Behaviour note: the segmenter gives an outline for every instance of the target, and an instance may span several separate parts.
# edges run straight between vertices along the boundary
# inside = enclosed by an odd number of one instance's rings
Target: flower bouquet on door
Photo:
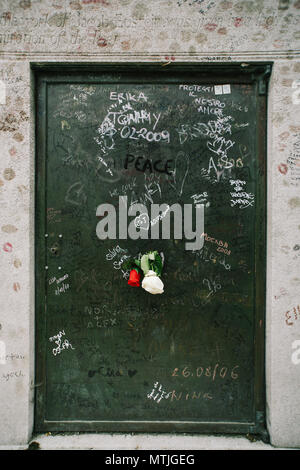
[[[137,258],[131,258],[125,261],[123,265],[124,269],[130,270],[128,284],[133,287],[141,287],[151,294],[160,294],[164,292],[164,285],[160,277],[161,277],[164,260],[163,253],[160,254],[156,251],[151,251],[143,255],[141,255]]]

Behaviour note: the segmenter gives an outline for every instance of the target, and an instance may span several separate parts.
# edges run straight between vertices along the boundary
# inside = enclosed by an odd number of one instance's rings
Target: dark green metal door
[[[159,431],[251,433],[264,434],[264,329],[265,251],[266,87],[270,65],[191,66],[187,65],[157,66],[128,64],[121,66],[51,67],[37,68],[36,231],[36,431]],[[123,260],[153,250],[162,251],[164,294],[152,295],[141,288],[128,286],[128,271],[123,268]],[[99,228],[110,211],[112,215],[106,227],[107,238],[99,236]],[[183,236],[175,236],[174,206],[180,211],[179,229]],[[151,209],[155,203],[161,205],[159,216],[153,219]],[[201,206],[204,218],[203,225],[197,223],[196,212]],[[132,208],[140,204],[144,211],[133,215]]]

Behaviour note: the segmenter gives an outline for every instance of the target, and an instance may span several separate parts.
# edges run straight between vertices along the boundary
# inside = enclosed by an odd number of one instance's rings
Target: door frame
[[[36,142],[35,227],[35,279],[36,283],[35,296],[35,361],[36,365],[35,378],[35,432],[51,431],[122,432],[183,432],[204,433],[253,434],[268,442],[269,438],[266,426],[265,409],[266,396],[265,369],[266,264],[267,188],[266,170],[267,166],[267,97],[268,83],[272,66],[271,62],[253,62],[249,64],[233,63],[173,63],[165,67],[160,64],[142,62],[114,64],[108,63],[69,63],[65,64],[55,63],[32,64],[35,80]],[[186,80],[187,75],[193,81],[217,84],[232,83],[255,83],[257,88],[257,169],[256,173],[257,185],[255,223],[256,227],[255,234],[255,344],[254,348],[255,362],[254,392],[255,420],[251,423],[216,422],[144,421],[48,421],[44,419],[45,412],[46,362],[45,322],[47,313],[45,275],[45,259],[46,253],[44,241],[45,237],[46,193],[46,161],[47,111],[41,107],[47,103],[47,84],[65,81],[82,82],[82,77],[86,76],[89,83],[98,80],[101,73],[108,74],[117,72],[124,73],[130,84],[134,76],[137,84],[142,76],[143,83],[147,83],[147,73],[156,73],[162,77],[168,76],[172,83],[172,73],[176,78],[176,83],[181,75]]]

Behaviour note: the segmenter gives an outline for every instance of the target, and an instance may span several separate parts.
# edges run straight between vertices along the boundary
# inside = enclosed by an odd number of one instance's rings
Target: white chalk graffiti
[[[98,156],[98,160],[106,167],[106,172],[110,174],[112,176],[114,176],[112,171],[108,166],[107,162],[100,156]]]
[[[208,197],[208,193],[206,192],[204,192],[200,194],[195,194],[191,196],[195,205],[197,206],[197,204],[203,204],[209,207]]]
[[[55,295],[60,295],[60,294],[65,292],[66,291],[70,288],[70,284],[68,283],[66,283],[62,282],[69,278],[69,276],[70,275],[66,274],[65,275],[57,279],[54,275],[50,280],[49,278],[49,285],[51,285],[54,283],[56,283],[57,287],[55,290]]]
[[[155,225],[156,223],[164,218],[170,209],[170,207],[171,206],[167,205],[166,209],[160,214],[152,219],[151,220],[150,222],[151,226]]]
[[[109,251],[106,255],[106,259],[108,260],[112,260],[113,259],[120,253],[126,253],[127,251],[126,249],[122,249],[118,244],[117,246],[112,248],[111,251],[109,248],[108,252]]]
[[[136,228],[139,228],[147,231],[149,228],[149,217],[148,213],[142,213],[134,219],[134,224]]]
[[[118,187],[111,191],[109,191],[110,196],[113,197],[113,196],[126,195],[126,194],[128,191],[132,191],[133,189],[136,185],[136,177],[133,177],[132,181],[124,185],[124,184],[122,185],[120,189]]]
[[[54,336],[49,338],[49,341],[52,342],[54,341],[57,345],[57,347],[52,349],[52,352],[54,356],[61,353],[64,349],[70,349],[68,348],[74,349],[71,343],[66,339],[64,339],[63,343],[61,337],[65,335],[64,329],[58,333],[58,334]]]
[[[152,389],[151,393],[147,394],[147,398],[152,399],[158,403],[164,398],[166,399],[170,397],[171,392],[168,392],[168,393],[162,389],[162,385],[157,382],[155,382]]]
[[[221,288],[220,280],[220,276],[215,276],[215,278],[207,278],[203,279],[203,284],[206,284],[209,290],[209,292],[207,296],[205,297],[207,298],[217,292],[217,290],[220,290]]]
[[[178,196],[182,195],[185,182],[186,179],[189,171],[189,155],[185,154],[184,152],[180,151],[176,156],[175,161],[175,165],[174,170],[169,171],[172,175],[173,181],[169,180],[170,185],[175,191]],[[180,167],[184,167],[184,171],[182,179],[181,179],[177,176],[177,172]]]
[[[243,190],[243,185],[247,184],[246,183],[245,181],[237,180],[230,180],[230,184],[234,186],[234,192],[231,192],[230,194],[232,198],[231,201],[231,207],[233,207],[237,204],[240,209],[248,208],[247,207],[253,206],[254,202],[254,196],[252,193],[248,193]]]

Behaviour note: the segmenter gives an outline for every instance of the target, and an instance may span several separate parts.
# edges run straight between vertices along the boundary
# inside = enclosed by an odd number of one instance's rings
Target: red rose
[[[141,274],[135,269],[132,269],[130,273],[130,274],[128,282],[129,285],[135,287],[139,287],[140,285]]]

